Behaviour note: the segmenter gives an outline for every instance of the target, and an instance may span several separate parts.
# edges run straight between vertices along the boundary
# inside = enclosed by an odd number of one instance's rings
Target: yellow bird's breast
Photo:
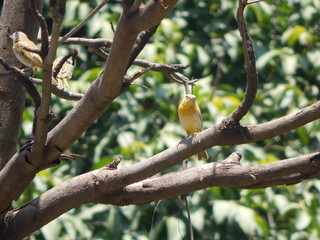
[[[178,113],[180,122],[182,126],[186,131],[188,135],[192,135],[197,132],[200,132],[202,129],[202,121],[200,111],[197,105],[190,106],[181,104],[178,109]]]

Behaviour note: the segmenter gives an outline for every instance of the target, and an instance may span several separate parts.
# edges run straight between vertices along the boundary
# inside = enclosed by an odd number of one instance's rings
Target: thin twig
[[[34,16],[37,20],[40,26],[41,30],[41,49],[40,54],[43,59],[47,54],[48,52],[49,43],[48,36],[48,30],[46,22],[44,18],[40,12],[36,9],[35,2],[34,0],[30,0],[30,8]]]
[[[152,71],[162,72],[167,74],[171,74],[175,72],[181,71],[188,68],[189,66],[190,65],[178,64],[170,64],[154,63],[144,60],[140,59],[136,59],[133,63],[133,65],[135,65],[146,68],[150,68],[151,72]]]
[[[192,226],[192,222],[191,218],[189,205],[188,203],[187,194],[182,194],[184,195],[179,196],[184,200],[187,212],[188,220],[189,230],[190,236],[190,240],[194,240],[194,235]],[[188,168],[188,161],[187,159],[182,162],[182,169],[184,170]]]
[[[146,68],[146,69],[136,71],[132,76],[127,77],[125,76],[123,81],[122,90],[123,90],[130,86],[134,80],[135,80],[143,75],[150,70],[150,68]]]
[[[107,60],[109,55],[108,53],[104,51],[100,48],[96,46],[92,46],[94,47],[90,47],[90,51],[91,50],[99,56],[105,59],[106,60]]]
[[[113,33],[115,33],[115,28],[111,20],[110,22],[110,26]]]
[[[58,97],[63,99],[70,100],[80,100],[84,95],[80,93],[76,93],[65,91],[64,89],[60,89],[55,85],[52,84],[51,87],[51,92]],[[31,80],[34,84],[38,85],[42,85],[42,79],[34,78],[31,79]]]
[[[257,3],[264,1],[265,0],[254,0],[256,1],[247,2],[247,5]]]
[[[177,72],[174,72],[174,73],[170,75],[171,74],[167,74],[167,75],[171,80],[175,81],[180,84],[183,84],[185,88],[186,94],[190,94],[189,85],[193,86],[195,82],[200,81],[197,79],[190,80],[182,74]]]
[[[64,41],[73,35],[83,27],[90,19],[91,18],[106,4],[109,0],[105,0],[97,6],[89,15],[74,28],[69,32],[61,39],[60,39],[58,43],[60,44],[64,43]]]
[[[13,71],[3,71],[5,72],[0,72],[0,76],[7,76],[13,73],[11,72]]]
[[[135,59],[132,65],[134,65],[146,68],[150,68],[150,71],[162,72],[168,74],[172,74],[175,72],[183,70],[188,68],[190,66],[187,64],[173,64],[153,63],[145,60],[139,59]],[[105,59],[107,59],[109,55],[108,53],[104,51],[100,48],[96,47],[91,47],[93,48],[90,48],[93,52]],[[199,80],[192,80],[191,79],[190,84],[195,82]],[[178,80],[178,82],[182,84],[182,83],[183,82]]]

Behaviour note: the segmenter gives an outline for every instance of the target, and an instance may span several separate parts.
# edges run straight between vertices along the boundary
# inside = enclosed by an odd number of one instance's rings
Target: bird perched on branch
[[[178,108],[178,113],[180,122],[182,126],[185,130],[187,134],[187,137],[195,135],[196,133],[201,131],[202,129],[202,119],[200,110],[197,103],[196,102],[196,98],[194,95],[190,94],[186,94],[185,98],[181,103]],[[206,151],[202,151],[198,153],[198,159],[200,160],[204,159],[208,159],[208,155]]]
[[[69,80],[71,79],[73,72],[74,67],[72,63],[70,61],[66,60],[62,66],[56,78],[55,78],[57,81],[57,86],[62,89],[69,88],[68,81]],[[58,57],[58,58],[54,60],[52,69],[54,70],[56,66],[60,63],[63,57]]]
[[[29,51],[28,49],[32,49],[37,50],[38,48],[27,36],[25,33],[18,31],[9,36],[13,41],[13,51],[18,60],[23,64],[28,67],[33,68],[37,73],[37,69],[42,69],[42,60],[41,56],[37,53]]]

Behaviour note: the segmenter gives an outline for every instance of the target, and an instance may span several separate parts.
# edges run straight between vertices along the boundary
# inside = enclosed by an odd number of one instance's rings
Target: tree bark
[[[1,148],[0,155],[0,171],[12,156],[15,153],[21,124],[21,120],[25,102],[25,90],[16,77],[10,76],[3,77],[5,76],[0,77],[0,144]],[[0,56],[4,59],[11,65],[17,66],[19,68],[23,66],[14,55],[12,49],[12,42],[9,35],[17,31],[23,31],[28,35],[30,39],[35,40],[38,30],[38,25],[29,8],[29,0],[5,0],[3,5],[1,18],[0,19]],[[36,2],[38,9],[42,9],[42,0],[36,0]],[[0,65],[0,71],[4,70]]]

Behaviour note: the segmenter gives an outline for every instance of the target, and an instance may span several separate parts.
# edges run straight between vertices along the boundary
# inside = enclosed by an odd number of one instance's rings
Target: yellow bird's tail
[[[202,151],[198,153],[198,160],[204,160],[208,159],[208,155],[206,151]]]

